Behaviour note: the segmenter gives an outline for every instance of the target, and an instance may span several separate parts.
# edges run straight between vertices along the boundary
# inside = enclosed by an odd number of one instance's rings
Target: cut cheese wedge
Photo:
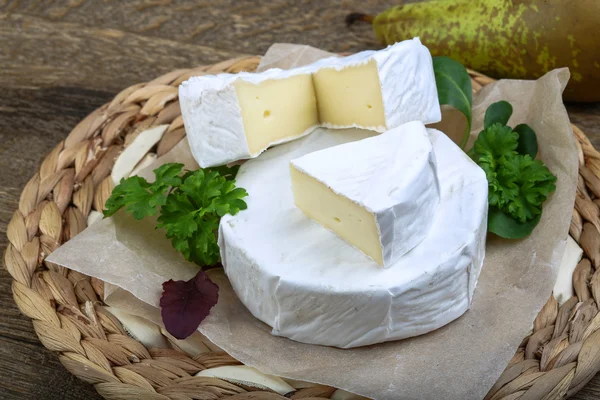
[[[295,204],[309,217],[324,227],[332,231],[384,267],[389,267],[424,239],[429,230],[440,199],[439,186],[436,174],[436,165],[431,143],[424,124],[418,121],[414,121],[376,136],[357,142],[343,144],[312,153],[291,161],[290,170]]]
[[[260,74],[244,73],[194,77],[182,84],[179,89],[179,95],[182,113],[187,136],[193,156],[201,167],[221,165],[242,159],[254,158],[272,145],[292,140],[310,133],[319,126],[317,104],[312,82],[312,75],[310,70],[304,68],[287,71],[273,69]]]
[[[440,122],[441,114],[431,56],[428,49],[416,38],[411,40],[400,42],[379,51],[365,51],[346,57],[333,57],[318,61],[311,66],[313,70],[313,79],[318,105],[320,125],[330,128],[342,128],[355,127],[383,132],[411,121],[420,121],[426,124]]]
[[[431,123],[440,121],[441,116],[430,53],[417,38],[395,44],[379,51],[366,51],[347,57],[330,57],[304,67],[288,70],[273,69],[260,73],[223,74],[193,77],[179,85],[179,98],[187,136],[193,154],[200,167],[208,167],[256,157],[271,146],[300,138],[320,126],[335,127],[358,127],[382,132],[413,120]]]

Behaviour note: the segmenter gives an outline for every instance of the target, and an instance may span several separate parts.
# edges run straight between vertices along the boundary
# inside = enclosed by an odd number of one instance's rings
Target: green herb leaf
[[[509,215],[495,207],[490,207],[488,213],[488,231],[507,239],[521,239],[531,234],[534,229],[540,221],[541,214],[537,215],[533,220],[523,223],[517,221]]]
[[[168,187],[175,187],[181,185],[181,179],[179,176],[183,169],[184,165],[177,163],[169,163],[161,166],[154,170],[155,177],[155,182],[163,186]]]
[[[512,107],[505,102],[492,104],[486,113],[486,128],[480,133],[468,155],[485,171],[488,182],[488,197],[489,207],[488,230],[502,237],[516,239],[529,235],[539,221],[542,211],[542,206],[546,199],[555,189],[556,178],[541,161],[532,158],[537,152],[537,143],[534,132],[528,125],[519,125],[520,134],[505,124],[512,113]],[[521,138],[523,138],[524,147],[528,149],[524,155],[518,153]]]
[[[474,160],[479,163],[479,158],[486,156],[489,158],[487,162],[492,164],[495,169],[495,160],[504,157],[511,157],[516,155],[516,151],[518,138],[518,134],[513,132],[511,128],[500,124],[494,124],[480,133],[477,140],[475,142],[471,151],[474,155]]]
[[[119,185],[113,189],[113,191],[106,203],[106,208],[103,216],[108,217],[117,212],[120,208],[125,207],[126,211],[134,216],[135,219],[139,220],[147,216],[151,216],[156,214],[159,207],[163,205],[166,199],[168,188],[157,185],[149,184],[145,179],[136,176],[125,179],[122,179]]]
[[[556,189],[555,185],[556,179],[542,162],[538,160],[534,160],[528,155],[517,155],[511,159],[505,159],[500,161],[500,165],[498,169],[498,176],[503,188],[503,198],[499,205],[502,210],[508,213],[519,222],[524,223],[533,219],[542,213],[542,204],[550,194]]]
[[[178,176],[183,168],[183,164],[166,164],[154,170],[156,178],[155,183],[149,183],[143,178],[136,176],[121,179],[120,183],[115,187],[106,203],[103,213],[105,218],[113,215],[120,209],[125,207],[126,211],[134,216],[135,219],[140,220],[145,217],[155,215],[160,207],[165,204],[168,191],[171,186],[176,186],[181,182]]]
[[[524,155],[528,155],[534,158],[537,156],[538,150],[538,146],[536,134],[530,126],[526,124],[521,124],[516,126],[513,130],[519,134],[518,145],[516,151],[520,154]]]
[[[512,106],[508,102],[504,101],[500,101],[490,105],[486,111],[484,119],[484,129],[488,128],[492,125],[497,124],[506,125],[512,114],[513,110]]]
[[[226,214],[234,214],[248,207],[242,199],[248,195],[243,188],[236,188],[234,179],[238,168],[222,167],[183,172],[183,164],[164,164],[154,171],[156,178],[155,183],[149,183],[145,179],[136,176],[124,179],[116,186],[106,204],[105,216],[110,216],[123,207],[138,220],[159,213],[157,228],[164,228],[166,235],[171,241],[173,247],[182,253],[186,259],[201,265],[214,265],[220,261],[219,247],[217,243],[217,234],[220,218]]]
[[[433,66],[440,105],[449,105],[455,108],[465,115],[467,122],[467,126],[464,134],[459,144],[460,147],[464,149],[469,137],[472,121],[472,86],[470,77],[464,66],[458,62],[448,57],[433,57]]]
[[[226,214],[234,214],[247,207],[246,203],[241,199],[248,195],[244,189],[235,187],[235,181],[226,179],[225,176],[233,177],[231,169],[218,169],[224,176],[215,170],[207,170],[201,169],[186,174],[177,190],[170,194],[161,210],[157,227],[164,228],[167,236],[178,251],[182,252],[187,259],[202,265],[213,265],[220,261],[219,247],[217,243],[217,231],[221,217]]]

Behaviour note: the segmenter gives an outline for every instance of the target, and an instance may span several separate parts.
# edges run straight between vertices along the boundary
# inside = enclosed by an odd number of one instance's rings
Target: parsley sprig
[[[234,178],[237,172],[237,168],[222,167],[183,172],[183,164],[169,163],[154,170],[156,178],[153,184],[140,177],[135,176],[124,179],[116,186],[106,204],[104,214],[107,218],[123,208],[137,220],[158,214],[157,228],[163,228],[173,247],[182,253],[186,259],[201,265],[214,265],[220,261],[219,247],[217,243],[217,234],[220,218],[226,214],[234,215],[248,207],[243,199],[247,194],[245,189],[236,187]]]
[[[502,237],[515,239],[525,237],[531,233],[539,221],[542,213],[542,206],[546,199],[555,189],[556,178],[540,160],[535,160],[538,149],[535,132],[526,124],[517,125],[514,129],[506,125],[512,113],[512,106],[504,100],[490,106],[486,112],[483,129],[469,153],[471,157],[485,172],[488,182],[488,195],[489,207],[488,230]]]

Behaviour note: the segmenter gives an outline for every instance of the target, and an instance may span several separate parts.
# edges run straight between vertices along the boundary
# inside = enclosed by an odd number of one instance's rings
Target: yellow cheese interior
[[[285,79],[274,79],[255,84],[239,80],[234,83],[240,107],[248,145],[251,154],[256,155],[271,144],[297,137],[304,133],[310,128],[319,124],[317,106],[311,74],[293,76]]]
[[[379,77],[376,62],[372,60],[364,64],[345,68],[339,71],[333,68],[322,68],[312,74],[297,75],[280,79],[270,79],[256,84],[237,79],[234,84],[241,111],[243,123],[250,152],[254,156],[272,144],[295,138],[306,132],[309,128],[320,125],[347,127],[354,126],[382,131],[387,130]]]
[[[338,126],[354,126],[373,128],[386,128],[385,114],[383,104],[380,82],[376,62],[372,60],[365,64],[345,68],[339,71],[333,68],[322,68],[312,75],[317,98],[320,123]]]
[[[290,165],[291,178],[295,204],[309,217],[324,227],[334,232],[343,239],[376,261],[379,265],[383,265],[382,250],[378,231],[374,215],[349,199],[334,192],[327,186],[310,176]]]

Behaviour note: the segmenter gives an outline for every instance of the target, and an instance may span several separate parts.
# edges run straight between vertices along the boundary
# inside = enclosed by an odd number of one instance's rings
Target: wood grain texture
[[[0,252],[6,248],[6,227],[17,204],[22,188],[39,165],[40,160],[87,114],[110,99],[120,90],[132,84],[150,79],[173,69],[215,62],[243,54],[261,54],[274,42],[290,42],[310,44],[331,51],[355,51],[379,47],[367,25],[345,28],[344,17],[350,11],[377,13],[399,1],[349,0],[345,1],[223,0],[176,1],[168,0],[127,1],[107,0],[0,0]],[[101,399],[90,386],[77,380],[65,370],[54,355],[39,343],[29,320],[21,314],[14,304],[10,288],[10,276],[3,268],[0,272],[0,399]],[[596,147],[600,147],[600,105],[569,105],[570,116],[589,136]],[[574,399],[587,400],[600,398],[600,378],[596,377]]]
[[[324,47],[332,51],[352,51],[377,46],[369,26],[358,26],[349,31],[345,29],[343,22],[345,15],[352,11],[376,13],[399,3],[398,0],[327,1],[315,0],[259,0],[249,1],[227,0],[186,0],[182,1],[168,0],[136,0],[124,2],[115,1],[81,0],[36,1],[8,0],[0,10],[46,18],[50,21],[74,23],[84,26],[109,28],[143,35],[152,38],[168,39],[183,43],[207,44],[211,47],[231,51],[262,54],[274,41],[301,43]]]

